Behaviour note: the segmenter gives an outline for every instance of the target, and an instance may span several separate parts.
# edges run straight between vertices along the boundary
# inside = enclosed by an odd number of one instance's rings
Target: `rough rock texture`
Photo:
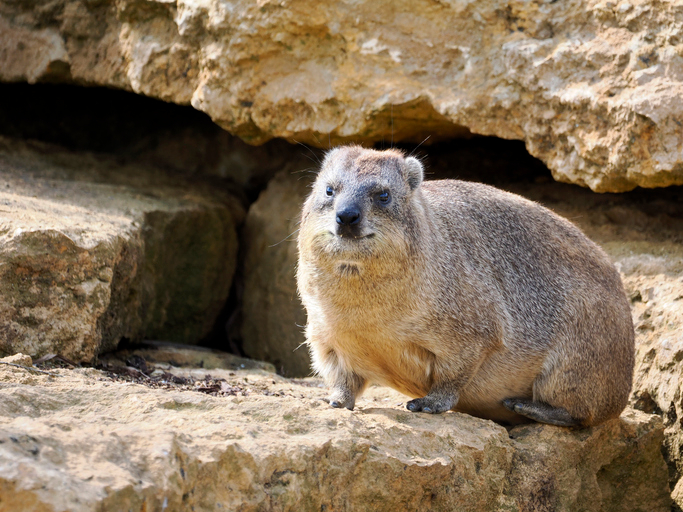
[[[297,258],[296,244],[301,205],[314,178],[310,173],[301,172],[281,171],[269,184],[249,210],[243,235],[244,251],[244,294],[242,307],[244,319],[242,331],[244,351],[248,356],[272,362],[284,375],[305,376],[311,372],[307,346],[303,346],[303,327],[306,323],[306,315],[299,299],[294,278]]]
[[[227,297],[236,264],[237,252],[236,225],[245,214],[237,199],[217,189],[187,182],[150,169],[118,165],[113,158],[91,155],[76,155],[51,146],[0,139],[0,354],[23,352],[34,356],[55,353],[77,361],[90,361],[100,352],[114,348],[122,337],[134,340],[143,336],[192,343],[207,335]]]
[[[634,398],[636,407],[648,412],[655,412],[663,416],[666,429],[665,449],[670,468],[670,482],[674,491],[673,496],[679,507],[683,508],[683,432],[681,420],[683,416],[683,339],[683,246],[680,241],[678,245],[672,244],[660,253],[633,263],[626,281],[633,305],[636,328],[639,339]]]
[[[403,397],[383,388],[371,388],[354,412],[332,409],[319,399],[325,393],[316,380],[293,381],[259,370],[233,372],[229,385],[241,390],[236,396],[211,397],[192,391],[157,389],[115,381],[95,370],[53,370],[54,377],[0,364],[0,510],[47,511],[240,510],[272,510],[293,511],[334,510],[591,511],[669,511],[665,464],[660,451],[662,428],[659,417],[632,410],[600,427],[578,431],[539,425],[521,426],[509,432],[495,423],[456,413],[435,416],[409,413],[402,408]]]
[[[157,369],[168,371],[173,374],[181,374],[185,367],[201,369],[204,373],[218,369],[223,370],[256,369],[276,373],[275,367],[269,363],[243,357],[217,350],[199,346],[193,346],[159,341],[145,340],[135,346],[124,348],[105,354],[98,359],[98,363],[104,367],[128,365],[131,361],[142,359],[150,371]]]
[[[338,2],[279,1],[131,0],[93,2],[80,0],[33,1],[0,3],[0,81],[31,81],[59,80],[118,87],[181,104],[190,103],[229,131],[255,144],[277,136],[327,146],[330,141],[418,140],[428,135],[441,138],[474,133],[524,140],[530,152],[544,161],[558,180],[582,184],[598,191],[618,191],[683,183],[683,140],[680,135],[683,64],[683,5],[659,0],[616,0],[433,2],[429,0]]]

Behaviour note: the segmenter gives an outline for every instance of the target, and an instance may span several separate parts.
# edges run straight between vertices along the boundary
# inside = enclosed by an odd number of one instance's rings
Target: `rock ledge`
[[[383,388],[371,388],[355,411],[333,410],[320,400],[326,393],[317,379],[290,380],[259,370],[235,371],[230,379],[245,391],[233,397],[211,397],[196,392],[155,389],[115,381],[94,369],[54,370],[55,376],[40,375],[0,363],[0,509],[34,511],[251,510],[371,510],[556,511],[668,511],[670,502],[665,465],[661,455],[662,427],[659,417],[628,409],[621,418],[595,428],[577,431],[539,425],[518,426],[509,433],[498,424],[457,413],[434,416],[406,412],[400,395]]]

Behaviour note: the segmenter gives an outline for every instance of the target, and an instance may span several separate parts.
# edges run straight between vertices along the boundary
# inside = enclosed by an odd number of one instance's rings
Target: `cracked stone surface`
[[[662,428],[660,417],[629,409],[620,418],[594,428],[576,431],[552,426],[528,425],[510,431],[492,422],[453,412],[436,416],[405,411],[405,397],[385,388],[372,387],[353,411],[332,409],[320,399],[327,393],[316,379],[290,380],[262,370],[238,370],[223,373],[229,388],[241,390],[233,396],[214,397],[193,391],[158,389],[114,380],[96,369],[52,370],[54,377],[3,364],[4,360],[30,366],[30,358],[20,355],[0,360],[0,506],[1,510],[54,511],[233,510],[247,511],[354,510],[573,511],[668,512],[670,503],[665,464],[661,454]]]
[[[311,373],[308,347],[304,344],[303,327],[306,323],[306,314],[302,307],[294,278],[297,258],[297,236],[302,199],[309,191],[314,176],[307,173],[283,171],[276,175],[249,210],[243,234],[244,256],[244,295],[242,307],[244,319],[242,330],[243,348],[247,356],[271,362],[286,376],[306,376]]]

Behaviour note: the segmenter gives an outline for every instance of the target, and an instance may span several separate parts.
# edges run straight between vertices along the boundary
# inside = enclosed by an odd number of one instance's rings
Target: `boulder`
[[[291,380],[260,370],[236,370],[225,382],[225,392],[216,397],[190,390],[151,388],[118,380],[94,369],[51,369],[51,376],[0,363],[0,509],[5,510],[101,511],[260,510],[303,511],[311,510],[522,511],[668,511],[670,506],[665,464],[661,454],[662,428],[660,417],[629,409],[620,418],[594,428],[577,431],[534,424],[508,430],[492,422],[457,413],[430,415],[405,411],[402,396],[384,388],[372,387],[353,411],[332,409],[320,399],[325,393],[316,379]]]
[[[244,258],[243,272],[244,282],[242,339],[244,351],[248,356],[273,363],[282,374],[290,376],[306,376],[310,374],[310,360],[302,328],[306,325],[306,315],[298,296],[295,277],[297,256],[297,237],[301,206],[310,188],[314,175],[305,171],[295,172],[284,170],[277,174],[251,206],[247,215],[243,234]]]
[[[603,192],[683,184],[683,156],[680,139],[683,30],[676,21],[683,12],[680,4],[653,0],[578,0],[561,2],[487,1],[459,3],[421,0],[342,2],[275,1],[159,0],[84,1],[58,0],[47,2],[5,2],[0,5],[0,81],[63,81],[120,88],[202,110],[223,128],[256,145],[276,136],[322,146],[350,140],[365,142],[449,138],[473,133],[524,140],[530,152],[546,163],[557,180],[575,183]]]
[[[665,428],[665,438],[664,451],[670,467],[670,483],[673,489],[673,497],[679,507],[683,507],[683,433],[681,419],[683,414],[683,251],[679,241],[678,246],[670,245],[657,254],[650,254],[645,257],[631,257],[624,265],[628,273],[625,281],[633,306],[634,318],[638,340],[633,402],[635,407],[648,412],[654,412],[663,416]]]
[[[75,154],[53,146],[0,138],[0,354],[24,353],[37,356],[53,353],[77,361],[91,361],[101,352],[113,349],[123,337],[133,341],[146,337],[194,344],[208,334],[227,298],[236,265],[238,241],[235,228],[245,215],[239,199],[208,184],[196,183],[150,168],[118,165],[116,158],[93,154]]]

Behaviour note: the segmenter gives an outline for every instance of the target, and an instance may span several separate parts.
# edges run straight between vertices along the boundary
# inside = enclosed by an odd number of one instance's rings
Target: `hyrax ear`
[[[424,175],[423,167],[419,160],[414,157],[407,157],[405,160],[405,164],[406,166],[408,183],[411,190],[415,190],[419,187],[423,180],[423,173]]]

